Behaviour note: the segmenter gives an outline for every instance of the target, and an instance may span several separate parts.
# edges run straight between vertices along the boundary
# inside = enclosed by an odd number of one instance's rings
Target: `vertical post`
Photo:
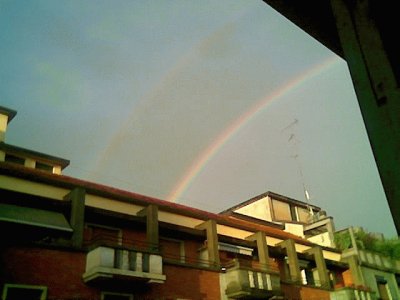
[[[150,205],[145,208],[137,213],[138,216],[145,216],[146,218],[146,233],[147,243],[152,247],[158,248],[159,242],[159,234],[158,213],[158,206],[154,205]]]
[[[208,220],[196,226],[196,229],[204,230],[206,231],[207,243],[207,248],[208,252],[209,260],[214,266],[219,266],[220,264],[219,251],[218,246],[217,225],[215,220]]]
[[[291,280],[295,282],[301,282],[301,275],[299,263],[295,247],[295,243],[292,239],[288,239],[288,240],[283,241],[277,245],[277,246],[286,250],[286,253],[288,258],[290,277]]]
[[[397,80],[383,44],[381,36],[370,7],[371,1],[354,0],[356,1],[331,0],[331,6],[344,55],[348,64],[371,146],[396,229],[400,235],[400,116],[400,93]]]
[[[71,239],[72,246],[79,249],[82,245],[83,239],[84,221],[85,199],[85,190],[82,188],[75,188],[69,193],[64,197],[64,200],[71,201],[71,207],[70,224],[73,230],[73,233]]]
[[[328,232],[332,247],[336,247],[334,235],[335,231],[334,221],[333,223],[332,217],[331,219],[330,217],[326,225]]]
[[[357,255],[353,255],[343,259],[343,261],[347,262],[349,266],[350,271],[352,276],[353,282],[356,285],[364,285],[364,280],[363,275],[360,268],[359,267],[359,263]]]
[[[348,229],[352,245],[352,247],[357,254],[358,254],[358,247],[354,232],[354,230],[352,226],[351,225]]]
[[[266,236],[264,232],[259,231],[245,238],[247,240],[252,241],[256,241],[259,259],[259,261],[262,267],[266,269],[269,265],[269,258],[268,247],[266,241]]]
[[[305,251],[305,253],[313,255],[316,265],[319,279],[322,287],[326,288],[330,288],[330,280],[329,278],[325,260],[323,256],[323,254],[322,250],[320,246],[315,246]]]

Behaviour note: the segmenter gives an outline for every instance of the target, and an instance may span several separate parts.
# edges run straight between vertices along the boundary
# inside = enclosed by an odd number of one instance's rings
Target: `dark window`
[[[376,276],[375,275],[376,279],[378,290],[380,297],[379,299],[385,300],[389,300],[392,299],[389,292],[387,280],[384,277],[380,276]]]
[[[5,161],[8,162],[16,164],[24,165],[25,161],[26,160],[22,158],[14,155],[8,154],[6,154],[5,157]]]
[[[46,287],[36,286],[15,285],[11,284],[5,284],[4,286],[3,297],[2,299],[7,300],[42,300],[46,299],[47,289]]]
[[[133,298],[133,296],[129,294],[124,294],[112,293],[108,293],[104,292],[103,294],[102,292],[102,300],[132,300]]]
[[[91,243],[96,243],[100,245],[107,245],[112,246],[121,245],[122,243],[122,236],[120,230],[116,228],[105,227],[100,225],[88,224],[87,227],[85,242],[90,244]]]
[[[185,257],[184,242],[180,240],[171,239],[167,238],[160,238],[160,242],[163,255],[165,257],[171,260],[173,260],[179,262],[183,262],[185,261]]]
[[[35,168],[41,170],[47,171],[48,172],[52,172],[53,170],[53,166],[46,164],[38,162],[36,162],[36,164]]]

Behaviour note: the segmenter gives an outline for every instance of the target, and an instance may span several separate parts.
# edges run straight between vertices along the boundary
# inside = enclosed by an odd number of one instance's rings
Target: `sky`
[[[16,110],[18,114],[9,125],[6,137],[7,143],[71,160],[63,173],[67,175],[217,213],[268,191],[306,202],[304,188],[309,192],[311,204],[321,207],[334,217],[336,228],[342,229],[348,226],[360,226],[368,231],[384,233],[386,237],[394,237],[396,233],[362,119],[346,62],[263,2],[256,0],[151,0],[147,1],[63,0],[0,0],[0,105]]]

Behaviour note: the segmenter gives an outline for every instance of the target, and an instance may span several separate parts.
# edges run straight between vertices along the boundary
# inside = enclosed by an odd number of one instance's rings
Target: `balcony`
[[[139,248],[128,244],[124,241],[123,246],[97,240],[92,242],[86,257],[86,269],[82,279],[87,283],[92,283],[117,280],[145,282],[148,283],[162,283],[167,279],[163,272],[163,261],[162,257],[157,250],[157,248],[142,244]]]
[[[247,261],[236,259],[233,260],[224,265],[226,272],[224,275],[227,288],[226,288],[225,292],[228,298],[239,299],[266,298],[277,296],[281,294],[279,271],[275,267],[268,265],[264,265],[251,261]]]
[[[370,290],[369,288],[363,287],[344,287],[336,289],[334,291],[330,293],[330,296],[332,300],[354,300],[352,299],[367,300],[376,299],[375,293]]]
[[[383,255],[379,253],[374,252],[360,249],[358,249],[359,259],[360,261],[363,265],[378,269],[385,271],[394,272],[400,272],[400,260],[393,259],[389,257]]]

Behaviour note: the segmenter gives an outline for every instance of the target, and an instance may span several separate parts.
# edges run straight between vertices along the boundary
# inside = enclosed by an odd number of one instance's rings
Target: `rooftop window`
[[[49,172],[52,172],[53,170],[53,166],[43,163],[39,162],[36,162],[35,168],[41,170]]]
[[[11,154],[6,153],[5,156],[5,161],[8,162],[21,165],[24,165],[25,161],[25,159]]]

